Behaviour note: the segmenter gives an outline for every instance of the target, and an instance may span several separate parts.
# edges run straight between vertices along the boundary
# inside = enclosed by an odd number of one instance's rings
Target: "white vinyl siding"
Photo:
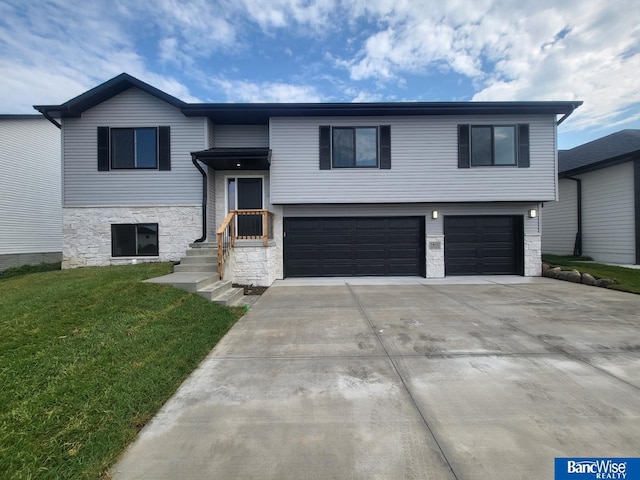
[[[503,116],[430,116],[274,118],[270,119],[272,156],[271,175],[272,180],[271,201],[275,204],[326,203],[437,202],[538,201],[554,200],[556,196],[556,169],[555,119],[553,115]],[[391,125],[391,169],[341,169],[319,170],[319,126],[377,126],[382,124]],[[530,168],[518,168],[513,166],[458,168],[458,124],[516,125],[520,123],[530,124]]]
[[[269,129],[267,125],[215,125],[215,147],[220,148],[243,147],[269,147]]]
[[[542,222],[542,248],[544,253],[548,253],[564,255],[573,255],[576,236],[578,227],[577,224],[577,183],[571,180],[561,179],[558,184],[559,190],[559,201],[546,202],[541,210],[540,215]]]
[[[43,117],[17,118],[13,119],[8,116],[0,119],[0,255],[7,254],[61,252],[62,248],[61,162],[61,137],[60,130]]]
[[[131,88],[83,113],[81,118],[63,119],[64,149],[64,206],[110,205],[200,205],[202,196],[202,177],[191,161],[191,152],[202,150],[208,147],[205,125],[206,119],[199,117],[186,117],[175,107],[135,88]],[[101,172],[97,170],[97,126],[105,126],[114,128],[170,126],[171,144],[171,171],[148,170],[114,170]]]
[[[583,254],[591,256],[595,260],[604,262],[633,264],[636,262],[635,253],[634,189],[633,182],[634,174],[633,161],[588,173],[578,176],[582,179],[583,199]]]

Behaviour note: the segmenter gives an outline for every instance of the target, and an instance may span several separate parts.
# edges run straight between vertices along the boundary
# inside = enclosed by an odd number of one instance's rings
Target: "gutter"
[[[194,243],[202,243],[206,239],[207,225],[206,219],[207,195],[207,178],[206,173],[200,165],[196,156],[192,154],[192,162],[196,168],[200,171],[203,179],[202,184],[203,191],[202,198],[202,236],[194,241]]]
[[[574,246],[574,256],[582,256],[582,184],[580,179],[573,177],[567,176],[563,178],[577,182],[577,231]]]

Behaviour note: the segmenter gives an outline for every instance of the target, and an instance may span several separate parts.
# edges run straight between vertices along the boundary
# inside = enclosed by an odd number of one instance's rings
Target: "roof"
[[[30,120],[39,119],[43,120],[46,118],[42,116],[44,115],[38,114],[0,114],[0,120]]]
[[[376,116],[403,115],[506,114],[562,114],[565,118],[581,105],[582,101],[540,101],[518,102],[405,102],[383,103],[186,103],[123,72],[116,77],[60,105],[45,105],[33,106],[39,111],[49,117],[63,118],[79,116],[85,111],[132,87],[138,88],[180,109],[185,116],[205,116],[218,124],[268,124],[269,118],[280,116]]]
[[[558,154],[559,172],[562,177],[586,171],[607,167],[627,160],[634,156],[640,155],[640,130],[632,129],[626,129],[576,147],[569,150],[560,150]]]

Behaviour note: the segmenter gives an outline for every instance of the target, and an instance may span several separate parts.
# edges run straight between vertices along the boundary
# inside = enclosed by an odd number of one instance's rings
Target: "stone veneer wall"
[[[426,278],[444,278],[445,274],[444,243],[444,235],[426,235]]]
[[[185,253],[189,244],[202,235],[202,211],[201,206],[175,205],[169,206],[106,207],[64,207],[63,212],[63,240],[62,269],[89,266],[100,266],[128,264],[135,260],[139,262],[152,261],[178,261]],[[158,223],[159,247],[159,255],[151,257],[111,257],[111,224]]]
[[[277,267],[278,250],[273,240],[268,247],[264,247],[261,241],[236,241],[232,254],[233,258],[232,262],[233,266],[233,282],[238,284],[260,286],[269,286],[274,282],[277,277],[278,265]]]
[[[540,234],[530,234],[524,236],[524,276],[528,277],[537,276],[541,276],[542,272],[542,242]]]

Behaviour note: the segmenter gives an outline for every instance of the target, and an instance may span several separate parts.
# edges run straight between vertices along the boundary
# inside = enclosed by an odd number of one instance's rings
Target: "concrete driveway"
[[[400,281],[395,285],[373,285],[363,280],[336,280],[333,286],[296,285],[286,281],[269,289],[227,335],[146,428],[112,471],[113,479],[459,479],[552,479],[554,457],[589,456],[635,457],[640,450],[640,296],[542,278],[495,277],[488,279],[456,279],[457,284],[416,279]]]

